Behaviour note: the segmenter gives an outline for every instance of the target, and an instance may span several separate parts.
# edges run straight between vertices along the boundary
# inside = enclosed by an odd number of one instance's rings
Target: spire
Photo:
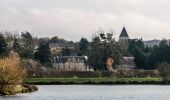
[[[129,37],[127,32],[124,26],[122,30],[122,31],[119,37]]]

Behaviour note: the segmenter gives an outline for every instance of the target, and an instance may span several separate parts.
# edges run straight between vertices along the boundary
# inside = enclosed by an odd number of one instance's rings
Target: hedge
[[[151,77],[160,77],[159,74],[160,73],[156,70],[122,70],[106,71],[60,71],[49,69],[51,70],[41,71],[29,70],[28,73],[28,77],[31,78],[44,78],[42,77],[51,78],[69,78],[74,77],[87,78],[91,78],[108,77],[125,78],[129,78],[136,77],[140,78]]]

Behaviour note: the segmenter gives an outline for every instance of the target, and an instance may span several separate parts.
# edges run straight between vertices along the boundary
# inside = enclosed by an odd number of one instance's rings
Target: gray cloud
[[[170,28],[168,27],[170,24],[170,5],[169,7],[170,1],[168,0],[0,0],[0,10],[1,14],[0,19],[0,30],[6,30],[13,31],[18,30],[19,32],[27,30],[36,36],[40,36],[42,37],[47,36],[51,37],[57,35],[64,38],[71,40],[78,40],[82,37],[86,37],[90,39],[95,31],[100,28],[107,29],[105,30],[112,29],[115,31],[115,36],[118,37],[124,23],[127,28],[127,32],[128,31],[131,38],[155,39],[170,38]]]

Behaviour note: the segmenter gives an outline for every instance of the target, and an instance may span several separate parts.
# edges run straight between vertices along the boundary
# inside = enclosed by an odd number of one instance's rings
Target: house
[[[145,46],[152,47],[156,45],[157,47],[161,41],[161,40],[154,39],[152,40],[143,41]],[[167,39],[167,42],[170,43],[170,39]]]
[[[53,67],[60,71],[93,71],[93,69],[92,69],[88,66],[85,64],[85,62],[87,59],[87,57],[85,56],[56,56],[53,61],[54,61],[53,63]]]
[[[52,42],[49,44],[51,51],[53,55],[52,66],[58,70],[61,71],[93,71],[90,67],[85,64],[85,63],[87,59],[87,57],[85,56],[74,56],[78,54],[74,54],[75,46],[73,42],[63,41],[58,41],[56,42]],[[63,55],[62,56],[62,51],[63,49],[67,49],[71,50],[71,54],[69,56]]]
[[[73,50],[74,48],[74,44],[67,42],[65,43],[51,43],[49,44],[52,54],[57,54],[55,55],[62,53],[60,52],[64,49],[68,49]]]
[[[118,68],[132,69],[135,69],[136,67],[134,61],[134,57],[123,57],[122,59],[121,57],[120,64],[120,65],[115,66]]]

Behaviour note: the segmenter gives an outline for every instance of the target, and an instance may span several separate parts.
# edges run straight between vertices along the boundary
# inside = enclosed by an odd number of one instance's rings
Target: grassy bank
[[[36,85],[40,84],[39,85],[43,84],[41,85],[58,84],[162,84],[162,79],[158,78],[29,78],[26,80],[27,84],[38,84]]]

